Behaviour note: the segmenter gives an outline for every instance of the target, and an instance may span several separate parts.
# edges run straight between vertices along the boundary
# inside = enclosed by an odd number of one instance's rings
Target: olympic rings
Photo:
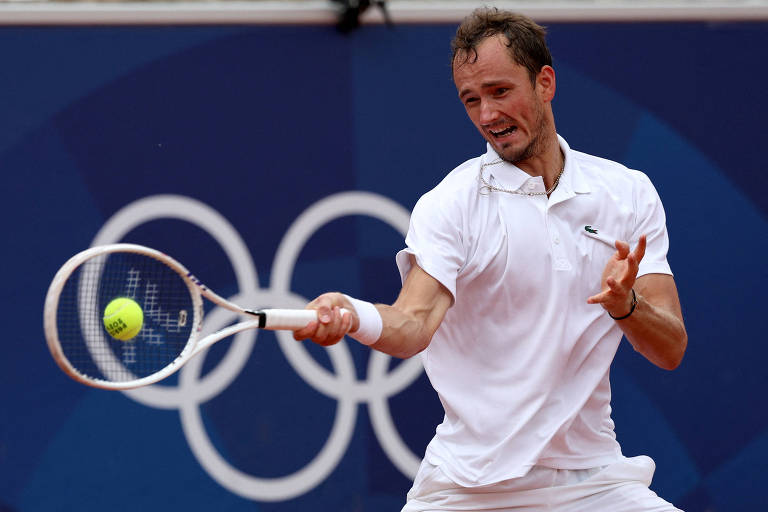
[[[293,474],[275,478],[262,478],[247,474],[230,465],[215,448],[206,431],[200,413],[200,405],[222,393],[241,372],[252,350],[258,331],[246,331],[237,334],[220,362],[201,379],[205,353],[193,359],[180,370],[177,386],[152,386],[123,392],[126,396],[149,407],[179,410],[183,431],[191,450],[201,465],[215,481],[238,496],[259,501],[283,501],[305,494],[325,480],[336,467],[346,451],[354,431],[358,404],[367,402],[374,432],[384,451],[398,470],[411,479],[416,475],[420,460],[406,445],[397,431],[388,406],[388,398],[400,392],[418,378],[423,369],[419,358],[410,358],[388,373],[390,356],[379,352],[371,352],[365,381],[358,380],[349,348],[345,341],[326,348],[333,367],[333,374],[319,364],[307,351],[303,344],[296,343],[289,332],[276,332],[279,346],[298,375],[316,390],[339,401],[329,439],[314,459]],[[291,276],[301,250],[313,233],[330,221],[348,215],[367,215],[386,222],[404,236],[408,230],[409,214],[402,206],[383,196],[364,192],[345,192],[326,197],[305,210],[288,229],[276,252],[269,290],[258,289],[258,278],[251,254],[237,231],[223,216],[206,204],[185,196],[159,195],[146,197],[129,204],[114,214],[97,233],[92,246],[118,242],[130,231],[143,223],[160,219],[179,219],[200,227],[218,242],[233,265],[239,292],[231,301],[263,307],[278,303],[283,307],[302,308],[308,300],[290,291]],[[217,307],[206,316],[203,335],[216,330],[232,321],[233,313]]]

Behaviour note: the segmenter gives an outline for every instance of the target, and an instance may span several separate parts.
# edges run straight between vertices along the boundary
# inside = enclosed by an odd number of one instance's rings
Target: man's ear
[[[554,98],[556,87],[556,78],[554,69],[548,65],[544,65],[541,69],[536,78],[536,89],[540,97],[543,101],[550,102]]]

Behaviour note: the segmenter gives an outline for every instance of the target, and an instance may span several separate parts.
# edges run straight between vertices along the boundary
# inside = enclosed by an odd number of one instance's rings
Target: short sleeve
[[[441,200],[440,194],[433,190],[424,195],[417,203],[412,212],[406,242],[406,248],[397,253],[396,260],[403,283],[411,267],[409,255],[414,255],[417,265],[448,289],[455,301],[457,276],[465,260],[465,253],[461,233],[462,222],[460,208],[451,200]]]
[[[667,258],[669,243],[664,209],[658,193],[648,177],[644,174],[637,172],[640,176],[635,195],[635,206],[636,218],[635,227],[630,240],[632,248],[636,245],[641,235],[645,234],[647,238],[647,246],[645,254],[639,265],[638,277],[642,275],[654,273],[672,274]]]

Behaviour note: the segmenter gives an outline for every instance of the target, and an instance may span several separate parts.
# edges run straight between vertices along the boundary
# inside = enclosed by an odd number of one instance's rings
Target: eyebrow
[[[505,83],[503,80],[499,80],[501,81],[486,82],[481,84],[480,87],[482,89],[492,88]],[[463,97],[472,92],[468,89],[465,89],[459,92],[459,98],[463,98]]]

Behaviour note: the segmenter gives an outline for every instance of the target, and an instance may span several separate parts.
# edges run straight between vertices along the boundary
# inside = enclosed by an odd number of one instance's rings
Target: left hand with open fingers
[[[634,251],[630,251],[629,243],[616,240],[615,245],[617,250],[609,260],[604,269],[601,280],[601,292],[587,299],[588,304],[600,304],[611,316],[620,317],[625,315],[632,308],[633,296],[632,290],[636,280],[640,262],[644,256],[647,242],[646,236],[642,234]]]

